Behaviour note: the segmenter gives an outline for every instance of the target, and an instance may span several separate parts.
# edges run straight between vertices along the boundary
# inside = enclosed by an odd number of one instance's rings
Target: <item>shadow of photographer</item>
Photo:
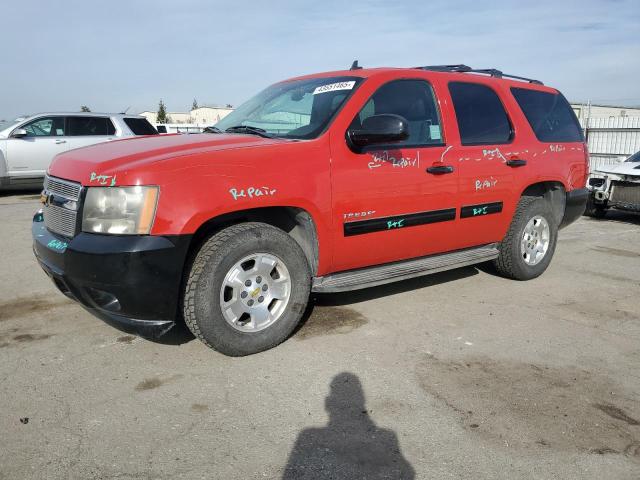
[[[366,411],[364,393],[358,377],[352,373],[344,372],[335,376],[330,385],[330,391],[325,401],[325,407],[329,415],[328,425],[321,428],[307,428],[300,432],[289,458],[283,476],[284,480],[316,479],[415,479],[414,469],[402,455],[396,434],[391,430],[377,427]]]

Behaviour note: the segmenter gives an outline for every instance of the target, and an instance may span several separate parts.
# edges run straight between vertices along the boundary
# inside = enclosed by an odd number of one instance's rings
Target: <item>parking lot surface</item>
[[[640,479],[640,217],[613,212],[607,220],[582,219],[561,232],[555,257],[545,275],[527,283],[497,277],[489,267],[468,268],[358,292],[319,296],[305,323],[288,341],[273,350],[243,358],[229,358],[216,353],[182,331],[163,345],[128,335],[107,326],[59,293],[37,265],[31,250],[30,218],[39,205],[34,191],[0,195],[0,232],[3,244],[0,267],[0,479],[184,479],[343,478]]]

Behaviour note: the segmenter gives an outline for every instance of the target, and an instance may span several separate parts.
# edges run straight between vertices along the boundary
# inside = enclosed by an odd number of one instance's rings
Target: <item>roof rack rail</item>
[[[466,65],[462,64],[454,64],[450,65],[436,65],[416,67],[416,68],[421,69],[433,71],[452,72],[467,72],[472,70],[472,68]]]
[[[463,64],[458,64],[454,65],[438,65],[415,67],[424,70],[443,72],[477,73],[489,75],[496,78],[503,78],[503,77],[520,80],[535,84],[544,85],[541,81],[525,77],[507,74],[506,74],[499,70],[495,69],[475,69]]]

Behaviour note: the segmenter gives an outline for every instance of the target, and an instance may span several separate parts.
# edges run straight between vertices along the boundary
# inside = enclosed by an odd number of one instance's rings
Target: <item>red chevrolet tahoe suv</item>
[[[558,230],[582,215],[587,199],[588,154],[578,122],[565,98],[556,90],[534,80],[507,75],[497,70],[474,70],[464,65],[363,69],[355,65],[349,70],[309,75],[280,82],[264,90],[202,134],[153,136],[122,140],[71,151],[57,156],[48,171],[42,196],[43,207],[33,220],[34,252],[40,264],[61,291],[101,319],[121,329],[149,338],[163,335],[182,319],[193,333],[207,345],[227,355],[247,355],[273,347],[290,336],[306,309],[311,292],[336,292],[358,289],[492,260],[501,275],[524,281],[538,276],[547,268],[555,251]]]

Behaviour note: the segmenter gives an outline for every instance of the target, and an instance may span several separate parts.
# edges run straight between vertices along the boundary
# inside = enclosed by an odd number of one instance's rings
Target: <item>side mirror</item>
[[[409,137],[409,129],[407,120],[403,116],[392,114],[379,114],[367,118],[363,121],[361,129],[350,129],[347,133],[348,138],[355,146],[360,147],[377,144],[383,144],[399,142],[405,140]]]
[[[28,133],[25,129],[19,128],[15,130],[14,130],[11,135],[11,138],[22,138],[27,136],[29,134]]]

